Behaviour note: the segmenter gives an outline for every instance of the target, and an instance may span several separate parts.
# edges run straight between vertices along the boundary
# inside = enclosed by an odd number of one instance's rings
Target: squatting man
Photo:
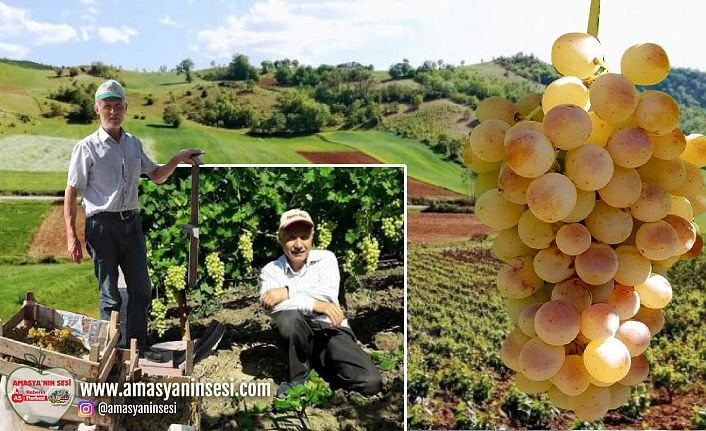
[[[118,266],[122,269],[127,286],[127,315],[121,315],[121,347],[127,348],[129,339],[136,338],[141,357],[145,355],[149,304],[151,300],[151,285],[147,267],[146,246],[138,210],[138,182],[141,174],[146,174],[155,184],[162,184],[174,171],[180,162],[192,164],[191,156],[203,154],[200,150],[191,149],[179,151],[167,164],[159,166],[146,155],[139,139],[123,130],[122,126],[128,106],[123,87],[116,80],[109,80],[99,86],[95,94],[95,111],[100,117],[101,125],[95,132],[77,143],[73,150],[65,193],[64,214],[66,225],[68,252],[73,261],[80,264],[83,257],[82,249],[76,232],[77,194],[81,191],[82,209],[86,217],[85,234],[86,248],[94,262],[95,272],[99,285],[99,298],[100,316],[102,320],[110,320],[111,312],[121,310],[122,301],[118,288]]]
[[[262,269],[260,299],[266,313],[272,316],[271,325],[276,334],[280,348],[288,361],[290,380],[281,384],[278,390],[278,396],[282,396],[288,388],[303,384],[313,368],[335,388],[354,390],[367,395],[375,394],[382,389],[381,375],[369,356],[356,343],[356,338],[338,302],[340,275],[336,257],[332,252],[325,250],[312,250],[314,223],[310,215],[305,211],[294,209],[281,214],[278,237],[284,253],[280,258],[269,263]]]

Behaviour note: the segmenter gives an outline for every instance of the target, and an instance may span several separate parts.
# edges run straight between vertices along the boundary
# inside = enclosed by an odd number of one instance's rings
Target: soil
[[[671,403],[666,389],[655,391],[648,383],[648,389],[651,399],[651,405],[643,410],[641,419],[631,419],[622,414],[612,410],[603,418],[604,429],[615,430],[655,430],[659,429],[678,430],[684,430],[693,429],[692,421],[694,405],[702,406],[706,395],[706,387],[700,386],[693,387],[687,391],[675,394]],[[523,430],[528,428],[511,420],[506,416],[497,414],[501,409],[501,397],[509,391],[514,380],[514,373],[508,372],[500,375],[495,385],[494,396],[486,405],[473,407],[476,411],[482,414],[489,414],[495,418],[494,429]],[[456,395],[442,399],[432,399],[424,406],[434,413],[435,422],[433,429],[451,429],[455,424],[454,414],[460,402],[465,401]],[[573,412],[565,410],[560,410],[560,414],[556,416],[552,422],[548,423],[546,429],[568,429],[577,418]]]
[[[471,239],[476,237],[489,235],[497,233],[498,231],[481,224],[476,217],[472,214],[438,213],[426,213],[408,212],[407,217],[407,240],[415,244],[426,244],[451,241],[462,241]]]
[[[407,191],[408,197],[426,197],[428,198],[439,197],[455,199],[462,199],[466,198],[465,196],[438,186],[433,185],[408,177],[407,182]]]
[[[317,164],[382,164],[378,160],[363,153],[355,151],[349,152],[300,152],[298,153],[312,163]]]
[[[258,287],[251,285],[241,285],[226,290],[220,302],[221,309],[207,317],[197,317],[192,310],[191,331],[193,339],[202,336],[211,320],[215,319],[224,324],[227,330],[216,352],[196,365],[194,370],[202,382],[243,382],[267,382],[275,395],[279,383],[288,379],[287,365],[277,347],[273,332],[259,302]],[[362,348],[368,352],[376,349],[393,353],[396,346],[402,345],[404,322],[404,269],[400,266],[357,278],[355,291],[346,295],[348,307],[346,314]],[[383,379],[383,391],[377,395],[365,397],[356,393],[337,390],[328,408],[312,407],[308,413],[310,429],[321,430],[402,430],[404,421],[404,369],[400,364],[394,371],[381,371]],[[204,430],[235,430],[246,421],[243,404],[237,405],[229,398],[204,397],[203,402],[202,425]],[[167,317],[168,332],[160,338],[151,323],[149,344],[181,339],[176,308],[170,308]],[[255,429],[272,429],[272,423],[260,417],[250,417]],[[272,397],[246,399],[248,410],[256,402],[272,403]]]
[[[28,256],[34,260],[40,260],[53,259],[59,257],[64,258],[68,258],[66,239],[66,230],[63,212],[63,206],[52,206],[50,212],[46,215],[37,231],[34,235],[28,251]],[[90,259],[85,250],[85,239],[84,235],[85,227],[85,218],[80,206],[77,204],[76,231],[84,252],[84,258]]]

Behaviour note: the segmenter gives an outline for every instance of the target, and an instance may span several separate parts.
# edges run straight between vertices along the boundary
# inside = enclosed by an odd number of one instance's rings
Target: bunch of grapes
[[[167,308],[160,299],[154,298],[152,301],[152,306],[151,315],[155,323],[156,328],[159,336],[163,336],[166,331],[166,324],[165,320],[167,311]]]
[[[44,328],[38,326],[34,323],[25,322],[21,327],[13,329],[7,336],[12,339],[28,344],[31,344],[44,349],[77,357],[84,357],[88,354],[88,350],[80,339],[73,335],[70,328],[56,328],[48,331]]]
[[[356,259],[356,253],[352,250],[350,249],[346,251],[346,253],[344,263],[342,268],[344,272],[351,274],[353,274],[354,266]]]
[[[220,259],[217,253],[210,253],[206,258],[206,263],[208,275],[213,279],[215,288],[215,295],[218,299],[222,295],[224,279],[225,269],[224,263]]]
[[[186,283],[186,277],[187,271],[186,267],[182,265],[183,266],[170,266],[167,271],[167,274],[164,281],[168,302],[173,303],[178,302],[178,292],[185,289]]]
[[[382,227],[383,233],[385,237],[394,241],[401,239],[403,235],[402,228],[404,225],[404,213],[396,217],[386,217],[382,219]]]
[[[320,223],[317,229],[318,249],[326,249],[330,245],[332,238],[332,228],[329,222],[325,221]]]
[[[639,44],[627,49],[621,60],[621,74],[607,73],[600,43],[592,35],[573,33],[561,36],[552,47],[552,62],[563,77],[550,84],[543,95],[531,94],[520,98],[516,105],[498,96],[481,101],[476,111],[480,124],[475,127],[463,151],[465,164],[480,174],[476,184],[476,217],[487,226],[500,230],[492,248],[496,256],[507,263],[496,280],[500,291],[506,296],[509,315],[516,325],[501,348],[501,360],[516,373],[516,386],[525,393],[548,392],[550,400],[558,407],[573,410],[583,421],[593,421],[625,403],[632,387],[648,378],[649,366],[644,354],[651,337],[660,331],[665,321],[661,309],[671,301],[672,289],[664,274],[680,257],[693,258],[701,252],[702,238],[692,217],[706,212],[706,190],[700,168],[706,165],[706,137],[697,134],[685,136],[679,128],[679,107],[667,93],[649,90],[638,95],[636,85],[655,85],[667,76],[670,65],[665,51],[656,44]]]
[[[360,246],[366,265],[366,273],[372,273],[377,269],[378,261],[380,254],[379,247],[377,239],[368,235],[363,241]]]
[[[253,251],[252,238],[252,232],[245,230],[243,234],[239,238],[238,244],[238,248],[245,261],[248,265],[252,263],[254,255]]]

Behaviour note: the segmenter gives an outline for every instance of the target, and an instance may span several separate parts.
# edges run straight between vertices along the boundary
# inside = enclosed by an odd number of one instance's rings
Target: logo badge
[[[78,416],[81,417],[93,417],[94,415],[94,406],[93,402],[89,401],[82,401],[78,403]]]
[[[67,413],[75,397],[76,391],[76,381],[71,373],[64,368],[41,369],[41,364],[46,356],[42,355],[38,359],[32,355],[25,355],[26,359],[33,362],[37,367],[23,366],[15,369],[7,378],[5,392],[11,406],[22,420],[31,425],[43,422],[50,424],[55,424]]]

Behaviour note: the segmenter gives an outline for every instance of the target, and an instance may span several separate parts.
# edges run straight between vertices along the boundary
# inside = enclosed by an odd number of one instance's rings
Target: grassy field
[[[251,163],[292,164],[305,164],[309,162],[297,152],[338,152],[361,151],[385,163],[407,164],[409,175],[420,180],[456,191],[464,191],[461,181],[463,169],[458,165],[445,160],[422,143],[383,132],[371,131],[334,132],[291,138],[257,138],[236,131],[206,127],[187,120],[177,129],[141,120],[127,119],[124,128],[150,145],[148,151],[154,155],[154,162],[165,163],[182,148],[199,148],[207,153],[201,158],[205,163],[244,164]],[[0,136],[0,150],[6,141],[9,150],[9,144],[19,139],[30,146],[31,152],[38,157],[23,156],[13,163],[0,170],[0,179],[12,177],[8,169],[21,171],[46,170],[48,165],[68,163],[71,151],[54,148],[52,152],[61,151],[65,160],[58,161],[54,156],[45,162],[39,157],[47,151],[45,147],[53,137],[77,141],[93,132],[98,125],[68,125],[56,120],[44,120],[38,124],[5,129],[6,134]],[[66,182],[66,174],[55,172],[43,178],[47,181],[22,186],[23,178],[0,182],[0,192],[19,190],[64,190]],[[27,136],[18,137],[9,133],[27,130]]]
[[[6,194],[10,195],[20,191],[30,192],[32,194],[46,194],[53,195],[62,191],[66,188],[67,172],[42,172],[20,171],[0,171],[0,195]]]
[[[0,203],[0,254],[0,263],[17,262],[21,262],[25,260],[27,252],[32,236],[50,207],[50,203],[43,201],[38,202],[34,201],[8,201]],[[0,282],[4,290],[8,284]]]
[[[80,266],[74,263],[35,264],[28,261],[27,254],[33,235],[52,205],[47,201],[2,201],[0,207],[0,281],[0,318],[6,321],[21,308],[25,291],[32,291],[40,303],[50,307],[73,311],[98,317],[97,285],[91,260],[86,258]]]
[[[92,260],[85,260],[79,265],[73,263],[18,265],[0,265],[0,283],[3,287],[0,291],[0,319],[6,321],[20,309],[25,295],[25,291],[32,291],[35,295],[37,301],[46,306],[88,315],[95,318],[99,318],[97,281],[95,277]]]
[[[117,78],[124,84],[129,105],[124,124],[125,129],[144,141],[151,141],[155,163],[165,163],[179,150],[187,148],[201,148],[207,153],[202,159],[207,163],[255,163],[290,164],[309,163],[297,153],[301,151],[329,152],[362,151],[386,163],[408,164],[408,174],[414,178],[457,191],[463,190],[460,183],[461,168],[431,151],[423,144],[384,133],[361,131],[322,134],[326,139],[314,135],[290,138],[260,138],[247,135],[241,130],[230,130],[204,126],[186,119],[179,128],[164,127],[161,117],[165,104],[171,101],[201,100],[204,90],[210,98],[229,88],[196,77],[193,83],[186,83],[184,76],[173,73],[144,73],[136,71],[122,70]],[[47,97],[61,86],[69,86],[74,79],[81,83],[100,83],[105,79],[80,73],[76,78],[70,78],[67,71],[64,76],[57,78],[53,70],[39,70],[0,62],[0,148],[3,152],[20,151],[21,156],[0,164],[0,179],[11,177],[6,171],[29,172],[39,170],[55,173],[45,177],[47,181],[40,184],[29,182],[23,188],[21,173],[18,178],[0,182],[0,193],[10,193],[17,190],[34,191],[64,190],[65,182],[59,172],[64,172],[69,157],[68,148],[77,141],[94,132],[98,126],[97,120],[88,125],[67,124],[63,118],[46,118],[41,115],[53,101]],[[279,93],[287,88],[266,89],[257,87],[252,91],[234,90],[240,104],[261,111],[270,111]],[[54,145],[53,139],[65,139],[66,145]],[[26,122],[20,121],[19,114],[27,114],[31,118]],[[18,138],[23,142],[22,146],[15,145]],[[149,97],[154,103],[146,103]]]
[[[425,182],[443,187],[464,194],[466,189],[462,184],[463,168],[457,164],[443,160],[440,156],[432,151],[428,146],[416,141],[399,137],[388,133],[374,131],[376,132],[331,132],[319,134],[328,141],[348,146],[371,156],[385,163],[405,163],[408,168],[408,175]]]

